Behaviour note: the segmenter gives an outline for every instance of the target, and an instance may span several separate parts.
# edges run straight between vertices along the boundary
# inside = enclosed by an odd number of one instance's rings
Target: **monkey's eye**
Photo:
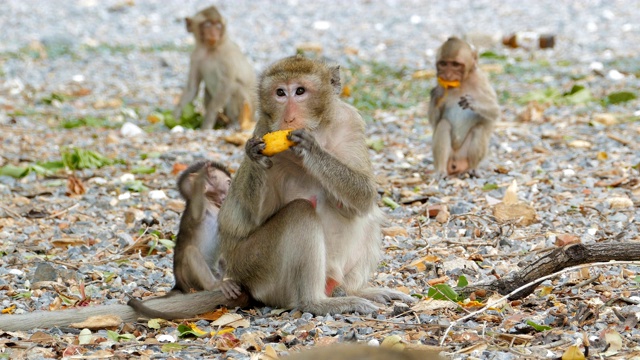
[[[296,95],[301,95],[305,93],[305,89],[302,87],[298,87],[296,90]]]
[[[280,97],[286,96],[286,94],[284,90],[282,89],[277,89],[276,91],[276,95]]]

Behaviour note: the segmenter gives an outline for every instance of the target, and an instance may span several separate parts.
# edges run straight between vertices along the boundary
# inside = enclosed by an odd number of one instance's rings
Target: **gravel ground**
[[[242,1],[224,2],[218,6],[228,20],[231,35],[259,70],[274,60],[292,54],[299,45],[318,43],[325,57],[341,64],[355,95],[345,99],[359,107],[369,122],[367,130],[372,146],[371,154],[381,193],[380,205],[388,215],[384,241],[386,255],[371,282],[424,296],[436,278],[453,287],[463,274],[470,284],[490,281],[528,264],[559,245],[574,240],[589,244],[605,241],[628,242],[640,241],[640,120],[640,102],[571,101],[567,96],[546,105],[527,104],[524,95],[550,88],[569,93],[574,85],[585,86],[598,101],[617,91],[638,92],[640,72],[640,1],[512,1],[500,3],[489,1],[362,1],[350,2]],[[175,188],[174,166],[205,158],[221,161],[236,169],[243,155],[241,149],[223,140],[235,130],[171,132],[161,124],[150,125],[146,116],[156,108],[170,109],[177,100],[188,70],[188,52],[193,42],[181,19],[210,4],[203,1],[4,1],[0,19],[0,166],[59,160],[61,149],[72,144],[125,162],[74,173],[87,191],[75,196],[64,172],[49,177],[31,173],[22,179],[0,176],[0,309],[16,308],[15,313],[62,308],[62,298],[81,299],[81,288],[93,304],[123,303],[129,296],[146,297],[171,289],[171,251],[156,239],[169,239],[176,232],[182,203]],[[100,356],[260,358],[339,341],[379,342],[398,334],[407,347],[438,344],[447,325],[475,308],[422,300],[411,309],[400,303],[384,307],[376,317],[353,315],[319,316],[268,308],[228,310],[250,321],[224,336],[178,339],[177,323],[164,323],[158,330],[145,322],[111,329],[124,336],[117,340],[105,330],[95,330],[90,345],[77,345],[79,330],[67,328],[27,332],[0,332],[0,356],[35,358],[75,355]],[[590,340],[590,355],[618,351],[618,358],[640,357],[640,332],[637,328],[639,265],[608,265],[557,276],[524,300],[501,305],[454,327],[444,343],[444,350],[457,359],[557,358],[584,336]],[[433,67],[435,49],[451,34],[485,39],[521,31],[556,34],[556,47],[551,50],[508,49],[493,41],[478,47],[495,55],[481,59],[500,97],[503,112],[491,144],[492,157],[482,167],[482,177],[434,180],[431,159],[431,133],[426,116],[427,95],[435,80],[415,72]],[[536,214],[537,222],[524,226],[494,216],[494,207],[516,180],[518,197]],[[107,126],[60,129],[61,121],[94,116]],[[134,175],[147,189],[136,193],[127,182],[134,168],[153,167],[156,173]],[[141,135],[126,138],[120,131],[125,121],[146,129]],[[187,348],[171,353],[158,342],[168,335]],[[450,216],[430,217],[428,209],[445,205]],[[378,107],[367,107],[364,94],[379,98]],[[366,83],[383,77],[382,93]],[[527,320],[550,326],[547,331],[536,331]],[[392,211],[382,197],[402,204]],[[213,329],[207,320],[196,323],[204,330]],[[53,94],[66,94],[66,99],[49,101]]]

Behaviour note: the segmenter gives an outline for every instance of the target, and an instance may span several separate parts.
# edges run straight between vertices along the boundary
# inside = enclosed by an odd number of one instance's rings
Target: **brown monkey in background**
[[[232,280],[224,280],[225,265],[224,260],[218,257],[218,212],[228,193],[231,180],[230,173],[222,164],[210,161],[199,161],[190,166],[178,177],[178,190],[187,203],[181,218],[174,254],[173,268],[175,279],[175,286],[167,296],[173,296],[176,292],[187,293],[192,291],[211,290],[219,288],[228,299],[235,299],[241,295],[241,287]],[[137,299],[132,299],[127,303],[141,314],[151,317],[157,317],[169,319],[181,316],[150,309]]]
[[[194,100],[198,93],[201,81],[205,82],[204,99],[204,104],[206,111],[202,129],[210,129],[214,127],[220,111],[224,113],[223,121],[253,121],[255,106],[255,88],[256,78],[254,69],[240,49],[227,35],[226,23],[214,5],[197,13],[194,17],[185,19],[188,32],[193,33],[196,42],[194,51],[191,55],[189,75],[187,83],[179,102],[174,111],[174,118],[179,119],[185,105]]]
[[[353,344],[340,344],[338,345],[319,346],[310,350],[292,354],[283,358],[286,360],[323,360],[327,359],[336,360],[444,360],[445,358],[439,355],[440,350],[433,349],[399,350],[384,347]]]
[[[500,112],[496,93],[489,83],[488,79],[477,65],[478,55],[467,42],[452,36],[438,50],[436,60],[438,84],[432,91],[428,114],[429,121],[433,128],[433,152],[435,169],[440,174],[454,175],[470,172],[473,176],[479,163],[487,154],[494,123],[498,120]]]
[[[381,238],[380,223],[383,215],[376,203],[377,194],[364,133],[364,122],[356,109],[340,100],[341,85],[339,67],[330,67],[321,62],[295,56],[278,61],[265,70],[259,81],[259,118],[252,138],[246,144],[246,156],[232,182],[229,194],[220,211],[219,230],[222,256],[227,262],[228,275],[243,285],[252,297],[270,306],[299,309],[316,314],[351,312],[367,313],[378,309],[370,300],[382,302],[397,298],[411,303],[412,298],[395,290],[368,287],[367,280],[381,257]],[[285,129],[294,130],[287,136],[296,144],[290,149],[270,157],[262,154],[265,144],[261,137],[268,132]],[[340,286],[348,296],[331,298],[335,286]]]

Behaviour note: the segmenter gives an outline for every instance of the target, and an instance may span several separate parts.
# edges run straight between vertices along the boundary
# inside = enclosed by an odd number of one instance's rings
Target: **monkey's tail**
[[[136,299],[130,299],[127,304],[139,314],[149,318],[160,318],[168,320],[189,318],[201,314],[215,310],[218,306],[237,307],[247,307],[250,303],[250,296],[244,291],[235,299],[227,299],[223,293],[219,290],[213,290],[186,294],[175,292],[170,293],[164,296],[141,301]]]
[[[122,304],[113,305],[106,305],[92,306],[56,311],[37,311],[29,313],[13,315],[7,314],[0,315],[0,330],[7,331],[24,331],[39,328],[64,327],[83,322],[92,317],[104,315],[116,315],[124,322],[134,322],[140,315],[133,306],[129,306]],[[177,315],[169,319],[178,318],[188,318],[214,310],[221,305],[229,307],[248,307],[252,300],[245,290],[237,299],[226,299],[221,290],[214,290],[185,294],[172,294],[143,301],[135,300],[141,305],[153,312],[158,312],[162,314]]]

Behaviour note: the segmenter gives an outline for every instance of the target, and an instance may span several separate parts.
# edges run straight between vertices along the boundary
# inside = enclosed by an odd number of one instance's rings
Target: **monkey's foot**
[[[412,303],[416,301],[414,298],[401,292],[394,290],[386,288],[368,288],[357,291],[356,295],[375,302],[382,303],[387,303],[393,300],[399,300],[408,303]]]
[[[368,300],[360,297],[352,296],[346,296],[348,297],[332,298],[326,298],[313,303],[303,304],[298,307],[303,311],[306,311],[316,315],[335,314],[357,312],[361,314],[368,314],[376,312],[379,308]]]

